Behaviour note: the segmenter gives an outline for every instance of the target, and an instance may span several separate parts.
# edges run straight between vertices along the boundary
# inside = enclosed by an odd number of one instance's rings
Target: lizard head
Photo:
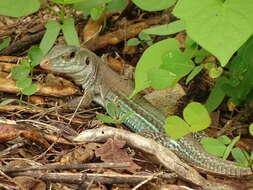
[[[90,51],[86,49],[73,46],[61,45],[57,45],[48,53],[40,63],[40,67],[44,69],[60,73],[63,73],[70,77],[74,79],[75,83],[84,85],[88,82],[91,82],[95,78],[90,76],[94,76],[95,70],[95,63],[96,55]]]
[[[68,74],[80,72],[80,70],[84,70],[85,69],[89,70],[91,58],[91,52],[88,50],[83,49],[73,46],[61,45],[57,45],[47,54],[41,62],[40,65],[41,68],[61,73],[65,73]]]

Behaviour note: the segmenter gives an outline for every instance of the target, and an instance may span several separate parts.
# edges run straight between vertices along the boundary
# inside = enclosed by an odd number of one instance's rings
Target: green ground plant
[[[104,123],[116,124],[120,124],[123,123],[126,118],[130,117],[133,113],[134,112],[128,112],[122,115],[123,114],[119,114],[122,112],[121,108],[116,105],[117,104],[111,103],[107,103],[106,107],[105,107],[108,114],[109,115],[99,114],[96,115],[97,119]]]

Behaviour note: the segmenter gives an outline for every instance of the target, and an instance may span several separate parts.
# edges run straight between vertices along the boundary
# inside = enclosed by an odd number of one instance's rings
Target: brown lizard
[[[163,127],[166,116],[139,95],[131,99],[128,98],[133,89],[115,72],[108,67],[101,59],[92,52],[86,49],[70,46],[55,46],[39,65],[45,69],[63,73],[72,78],[76,84],[82,85],[85,92],[85,102],[88,103],[92,101],[104,106],[109,102],[114,102],[120,106],[122,111],[121,116],[130,111],[135,113],[124,120],[124,123],[132,130],[142,135],[152,138],[164,146],[169,148],[185,161],[204,172],[209,173],[234,177],[240,177],[249,175],[253,175],[251,168],[244,168],[237,166],[235,166],[233,162],[224,160],[220,158],[211,155],[204,151],[204,150],[192,134],[183,137],[177,140],[174,140],[165,135]]]

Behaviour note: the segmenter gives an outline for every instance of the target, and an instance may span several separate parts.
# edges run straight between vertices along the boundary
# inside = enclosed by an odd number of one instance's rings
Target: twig
[[[10,177],[5,174],[5,173],[0,170],[0,175],[1,175],[6,178],[11,182],[15,184],[20,188],[18,189],[25,190],[23,187]]]
[[[0,157],[4,156],[8,154],[12,151],[18,149],[18,148],[23,146],[25,144],[23,143],[19,143],[15,144],[0,152]]]
[[[156,25],[162,22],[164,20],[169,18],[167,16],[166,18],[159,16],[161,17],[158,17],[150,18],[141,22],[135,24],[129,25],[126,24],[126,27],[122,29],[121,27],[119,30],[96,37],[90,40],[84,44],[82,46],[87,48],[91,50],[95,50],[99,49],[104,48],[109,45],[114,45],[135,36],[144,29],[149,27],[153,25]]]
[[[45,173],[39,172],[27,171],[25,172],[17,172],[9,174],[11,176],[30,176],[43,180],[53,182],[65,183],[74,184],[83,184],[84,181],[87,182],[94,180],[95,183],[110,184],[125,184],[123,183],[132,184],[137,184],[145,180],[150,178],[150,176],[136,175],[132,175],[112,174],[96,174],[70,173]]]
[[[93,163],[81,164],[63,165],[49,165],[37,166],[19,167],[4,167],[0,168],[3,172],[8,173],[19,172],[35,170],[64,170],[77,169],[81,170],[85,169],[100,168],[122,168],[130,166],[131,165],[127,162],[123,163]]]
[[[133,188],[131,189],[133,190],[137,190],[138,188],[142,186],[156,177],[159,177],[157,176],[162,175],[162,171],[161,173],[151,175],[150,177],[138,184]]]
[[[33,44],[35,44],[35,43],[40,41],[43,36],[45,32],[45,30],[44,30],[42,31],[41,31],[37,33],[27,36],[13,43],[9,46],[0,52],[0,55],[9,55],[17,52]]]

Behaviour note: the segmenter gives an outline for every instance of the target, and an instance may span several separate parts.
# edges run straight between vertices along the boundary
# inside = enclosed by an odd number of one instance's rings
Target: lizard
[[[223,160],[206,152],[200,145],[199,140],[202,136],[201,133],[193,134],[189,134],[179,139],[175,140],[166,135],[163,127],[166,115],[146,100],[145,98],[138,94],[134,97],[130,99],[129,97],[134,87],[127,85],[126,81],[117,73],[107,66],[103,60],[94,53],[87,49],[73,46],[61,45],[57,45],[44,57],[39,66],[44,69],[64,74],[72,79],[77,85],[81,85],[85,93],[84,92],[85,103],[88,104],[92,101],[104,107],[105,107],[108,102],[113,102],[121,107],[121,116],[130,111],[134,113],[124,120],[124,124],[130,128],[133,131],[139,134],[153,139],[157,142],[168,148],[178,155],[182,159],[200,171],[216,175],[234,177],[252,176],[253,174],[251,167],[245,168],[234,165],[235,162]]]

